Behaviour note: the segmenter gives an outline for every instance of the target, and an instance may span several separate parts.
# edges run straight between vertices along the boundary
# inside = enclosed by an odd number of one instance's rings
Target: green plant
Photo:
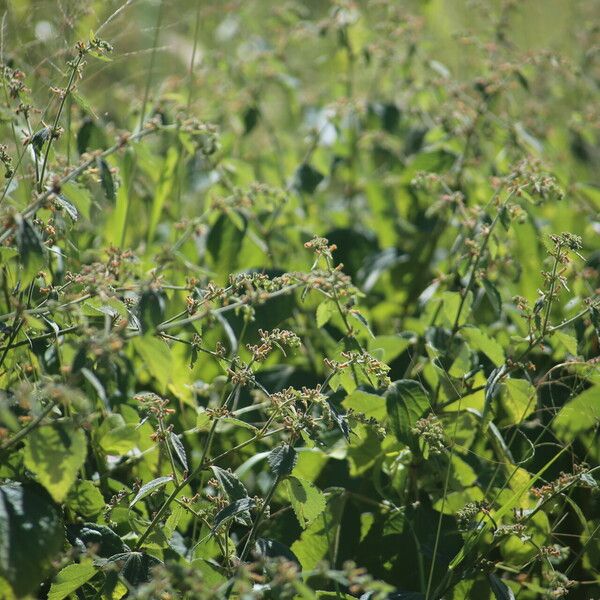
[[[400,3],[386,1],[313,3],[128,1],[112,9],[92,0],[53,7],[19,0],[6,8],[0,52],[2,86],[0,159],[6,174],[0,204],[0,598],[346,598],[419,600],[589,598],[600,592],[598,491],[600,402],[600,272],[596,29],[587,26],[594,2],[576,1],[561,21],[532,2]],[[575,28],[580,38],[569,48],[563,42]],[[524,33],[523,22],[545,25]]]

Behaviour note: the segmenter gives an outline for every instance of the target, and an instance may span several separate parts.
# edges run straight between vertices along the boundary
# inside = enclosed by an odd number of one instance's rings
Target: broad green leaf
[[[35,474],[37,479],[50,493],[57,502],[62,502],[77,478],[78,471],[85,461],[87,453],[87,441],[84,431],[70,423],[55,423],[39,427],[27,436],[24,449],[24,461],[27,468]]]
[[[317,306],[316,317],[317,327],[321,328],[330,320],[333,315],[337,314],[337,307],[334,302],[330,300],[326,300]]]
[[[158,382],[161,392],[165,391],[171,379],[172,369],[171,353],[167,345],[162,341],[154,337],[148,336],[133,338],[132,343],[136,351],[142,358],[150,375]]]
[[[0,577],[6,580],[12,587],[16,596],[22,598],[36,591],[39,585],[49,574],[52,563],[61,552],[64,541],[64,528],[60,513],[45,490],[36,484],[5,483],[0,486]]]
[[[562,331],[555,331],[552,335],[553,338],[560,342],[569,353],[574,356],[578,356],[578,343],[576,338]]]
[[[337,494],[334,490],[328,499],[325,510],[303,531],[299,539],[292,544],[291,550],[297,557],[304,570],[310,570],[323,560],[331,560],[331,553],[335,546],[337,537],[340,532],[341,523],[346,501],[346,497],[342,490],[337,490]]]
[[[408,337],[408,333],[406,338],[400,335],[381,335],[377,336],[373,339],[369,340],[368,344],[369,352],[380,359],[389,364],[407,349],[414,342],[414,337]],[[382,352],[381,356],[378,356],[378,351]]]
[[[418,382],[413,380],[398,380],[389,387],[385,394],[387,413],[394,433],[399,441],[414,450],[418,449],[418,437],[411,431],[417,421],[425,416],[430,409],[430,403],[428,394],[424,387]]]
[[[62,600],[74,592],[93,577],[98,572],[91,561],[84,561],[80,563],[69,565],[61,570],[56,576],[50,588],[48,595],[48,600]]]
[[[589,388],[565,404],[558,413],[553,422],[552,427],[560,439],[567,441],[572,440],[574,436],[596,427],[600,421],[600,384]]]
[[[362,390],[356,389],[343,400],[343,404],[346,409],[351,409],[368,417],[377,419],[379,421],[384,421],[386,414],[386,399],[376,394],[367,392]]]
[[[524,379],[505,379],[502,385],[502,391],[501,400],[503,407],[507,414],[506,422],[509,424],[516,424],[520,423],[524,420],[533,412],[536,407],[536,389],[531,383]]]
[[[72,487],[66,499],[65,503],[73,511],[86,518],[91,518],[95,516],[105,508],[106,504],[103,497],[98,488],[92,481],[84,480],[79,480]]]
[[[307,481],[291,476],[285,480],[285,483],[292,507],[302,528],[305,528],[325,510],[326,504],[325,496],[315,485]]]
[[[473,295],[470,290],[462,301],[462,294],[458,292],[453,292],[447,291],[442,294],[442,314],[444,318],[445,324],[449,328],[453,327],[455,323],[459,326],[464,325],[468,320],[472,305]],[[458,313],[460,309],[460,315],[457,322]]]
[[[504,363],[506,359],[502,346],[493,339],[488,336],[485,332],[478,328],[472,327],[466,327],[461,330],[461,334],[468,342],[470,347],[475,350],[482,352],[489,358],[496,367],[498,367]]]

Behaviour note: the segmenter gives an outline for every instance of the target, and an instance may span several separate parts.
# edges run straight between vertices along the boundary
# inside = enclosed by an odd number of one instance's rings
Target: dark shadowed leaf
[[[494,574],[489,574],[488,577],[491,589],[496,599],[497,600],[514,600],[515,596],[512,590],[499,578]]]
[[[268,462],[273,472],[279,477],[287,475],[291,473],[297,461],[297,452],[293,447],[287,444],[282,444],[271,451],[268,457]]]
[[[152,568],[162,564],[160,560],[147,554],[140,552],[125,552],[110,557],[104,565],[104,569],[108,570],[117,567],[123,578],[133,587],[135,587],[143,583],[150,581],[152,576]]]
[[[299,560],[289,547],[275,540],[264,538],[258,538],[255,543],[255,553],[260,556],[270,558],[281,558],[297,564],[299,568],[301,568]]]
[[[107,199],[112,202],[114,202],[116,198],[116,194],[114,180],[109,165],[104,159],[98,158],[96,162],[98,170],[100,174],[100,182]]]
[[[324,179],[324,175],[309,164],[303,163],[296,171],[293,185],[295,190],[311,194],[315,191],[318,186]]]
[[[34,484],[6,483],[0,486],[0,576],[9,582],[17,597],[24,597],[35,591],[39,584],[51,571],[51,563],[59,554],[62,548],[64,539],[64,530],[60,514],[47,492],[39,486]]]
[[[245,512],[253,508],[257,502],[252,498],[243,498],[228,505],[218,512],[215,518],[213,526],[213,532],[223,523],[235,517],[235,516]]]
[[[418,420],[424,417],[431,407],[428,394],[424,387],[418,382],[413,380],[398,380],[391,385],[384,395],[389,419],[395,435],[400,442],[409,446],[414,450],[418,448],[418,437],[411,431]]]
[[[212,466],[211,468],[216,478],[227,496],[231,502],[248,497],[248,493],[244,485],[235,474],[216,466]]]
[[[113,530],[107,526],[90,523],[82,523],[84,524],[69,525],[67,528],[67,538],[70,543],[84,553],[92,550],[95,555],[105,558],[127,551],[129,548]]]

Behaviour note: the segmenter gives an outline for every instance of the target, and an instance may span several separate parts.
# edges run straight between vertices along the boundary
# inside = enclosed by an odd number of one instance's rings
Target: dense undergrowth
[[[5,180],[0,194],[0,598],[18,598],[243,598],[464,600],[600,597],[600,443],[600,308],[599,51],[594,1],[552,2],[348,2],[202,1],[48,2],[13,0],[2,8],[0,123]]]

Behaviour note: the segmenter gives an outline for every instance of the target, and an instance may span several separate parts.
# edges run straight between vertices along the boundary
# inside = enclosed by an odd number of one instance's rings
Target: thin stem
[[[77,73],[80,65],[83,59],[84,54],[80,52],[75,62],[72,67],[67,85],[62,95],[58,110],[54,120],[54,122],[50,132],[50,137],[47,144],[41,170],[40,177],[38,183],[38,193],[42,193],[44,178],[49,156],[49,153],[54,139],[57,134],[57,128],[66,100],[70,93]]]
[[[0,446],[0,451],[6,451],[19,442],[38,426],[43,420],[53,409],[57,405],[57,400],[51,400],[46,406],[39,415],[10,439]]]

